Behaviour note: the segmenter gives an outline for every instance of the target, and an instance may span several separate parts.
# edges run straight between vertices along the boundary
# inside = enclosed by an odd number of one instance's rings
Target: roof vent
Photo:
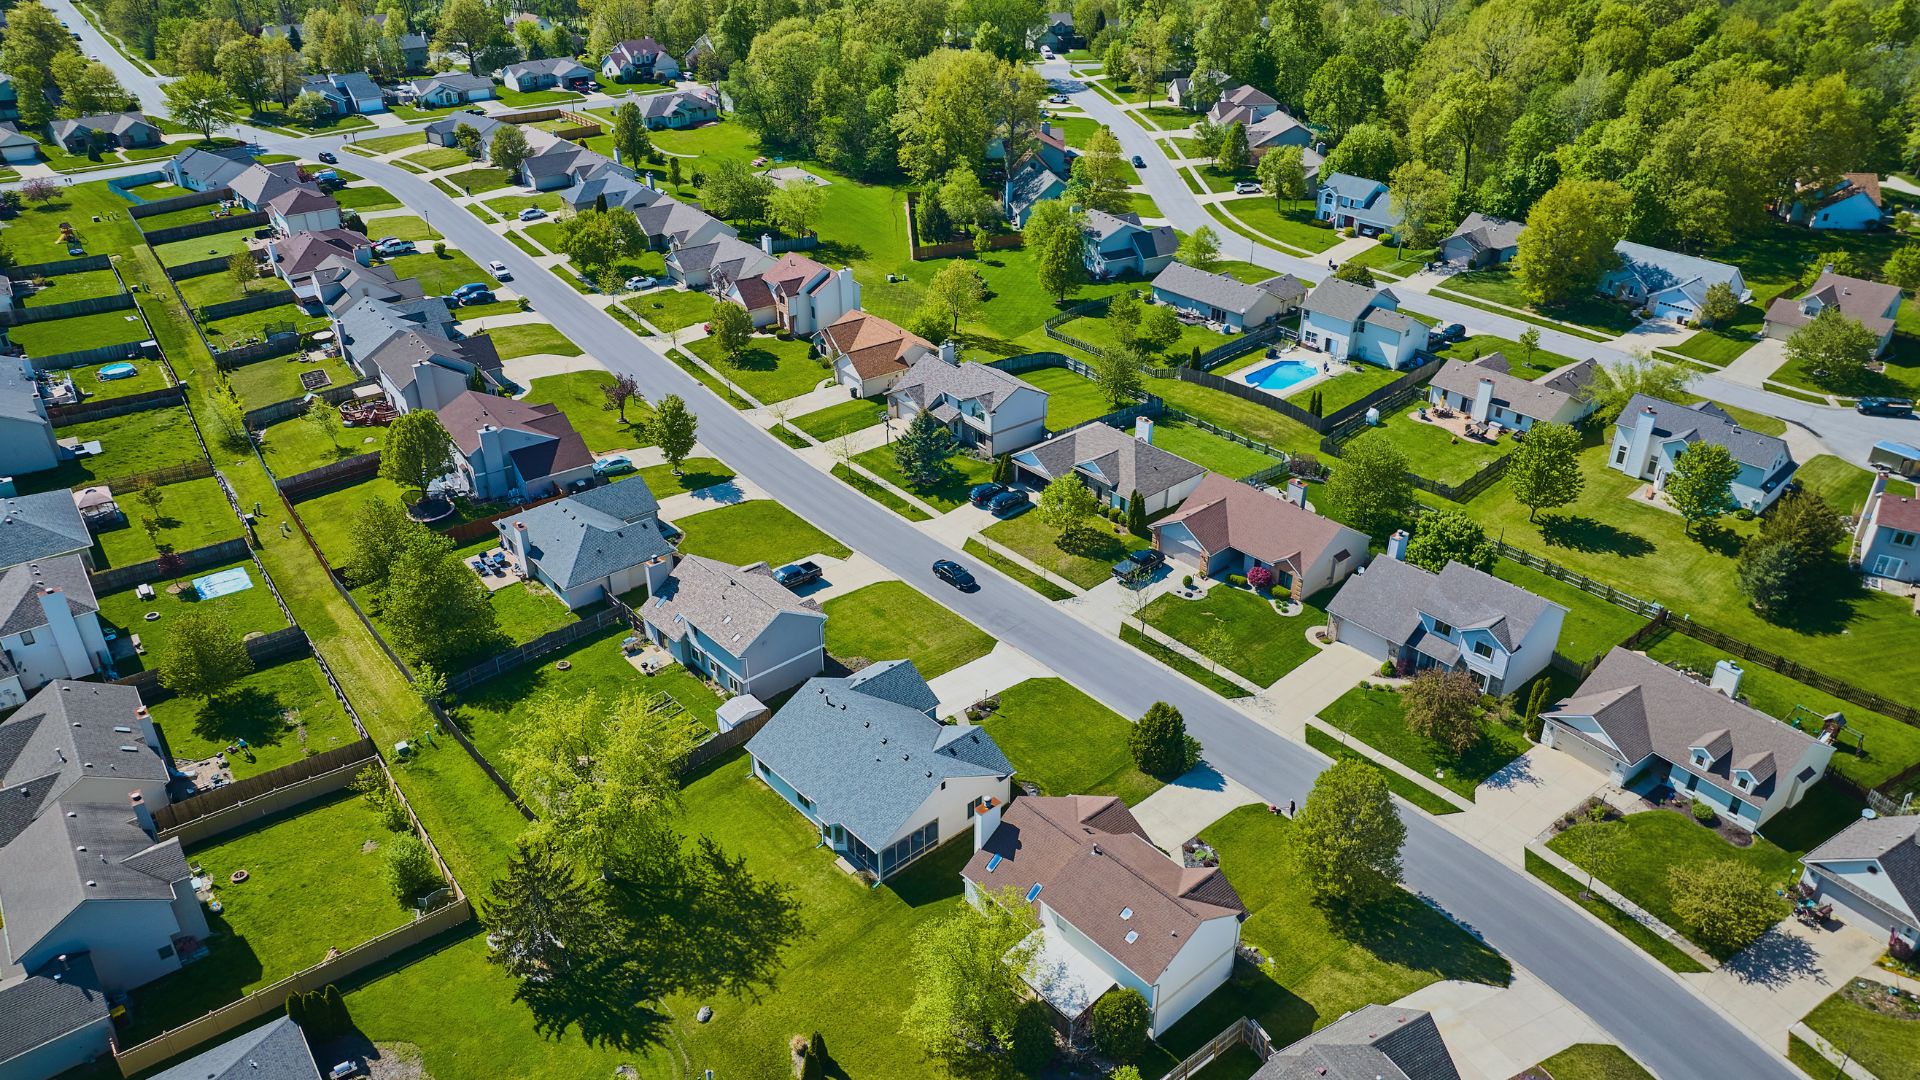
[[[120,725],[122,726],[115,726],[113,730],[118,733],[131,733],[133,729],[129,726]]]
[[[87,849],[85,845],[76,845],[76,852],[85,852]]]
[[[131,744],[122,744],[118,748],[124,752],[137,752],[137,747]]]
[[[97,883],[93,879],[89,879],[84,883],[89,887],[97,887]]]

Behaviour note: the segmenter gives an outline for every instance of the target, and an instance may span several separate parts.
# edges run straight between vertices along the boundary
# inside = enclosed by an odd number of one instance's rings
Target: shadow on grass
[[[1331,927],[1348,941],[1374,954],[1382,961],[1436,974],[1437,978],[1501,986],[1507,985],[1513,976],[1510,962],[1426,901],[1408,893],[1398,892],[1382,902],[1361,907],[1324,908]]]
[[[201,704],[193,718],[194,733],[209,742],[232,744],[243,739],[252,747],[276,746],[290,729],[283,707],[277,697],[256,687],[246,687]]]
[[[222,915],[206,912],[209,935],[207,940],[208,956],[131,992],[132,1025],[121,1035],[128,1046],[196,1018],[220,1006],[243,998],[265,973],[262,962],[245,938],[236,934],[233,927]]]
[[[1543,540],[1550,546],[1585,552],[1605,551],[1631,558],[1644,557],[1655,552],[1655,545],[1644,538],[1609,524],[1591,518],[1560,514],[1542,515],[1538,523]]]

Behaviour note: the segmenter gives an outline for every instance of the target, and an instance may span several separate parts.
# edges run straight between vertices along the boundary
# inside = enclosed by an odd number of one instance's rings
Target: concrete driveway
[[[1537,745],[1488,779],[1476,792],[1472,809],[1440,818],[1442,824],[1517,867],[1523,865],[1524,847],[1563,813],[1606,785],[1606,777],[1565,753]]]
[[[1694,988],[1764,1042],[1784,1052],[1786,1030],[1862,970],[1869,968],[1884,949],[1884,938],[1838,923],[1814,930],[1788,918],[1755,944],[1711,973],[1682,976]]]
[[[1054,677],[1054,672],[1013,646],[1000,642],[986,655],[930,680],[929,685],[939,699],[941,716],[957,715],[970,705],[1028,679]]]
[[[1295,740],[1304,740],[1305,722],[1378,670],[1380,662],[1350,645],[1335,643],[1327,646],[1250,701],[1241,703],[1242,709],[1268,728]],[[1300,619],[1287,628],[1305,634],[1312,628],[1310,620]]]
[[[1257,794],[1204,763],[1176,779],[1130,809],[1155,845],[1171,853],[1230,811],[1240,806],[1263,802]]]
[[[1456,981],[1437,982],[1393,1003],[1398,1006],[1429,1010],[1433,1016],[1464,1080],[1505,1080],[1575,1044],[1613,1041],[1584,1014],[1525,968],[1515,967],[1511,984],[1504,988]]]

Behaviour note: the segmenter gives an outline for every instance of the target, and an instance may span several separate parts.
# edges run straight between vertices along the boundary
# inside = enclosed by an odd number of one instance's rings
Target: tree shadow
[[[1844,632],[1854,617],[1856,604],[1865,597],[1865,587],[1859,577],[1836,558],[1808,567],[1801,572],[1802,581],[1791,604],[1773,617],[1774,624],[1808,635],[1832,635]]]
[[[1330,926],[1346,940],[1369,951],[1383,962],[1437,974],[1438,978],[1500,986],[1508,985],[1512,976],[1511,963],[1482,941],[1477,932],[1461,925],[1425,899],[1396,889],[1394,895],[1373,904],[1322,907]]]
[[[604,985],[600,979],[578,979],[568,978],[539,983],[523,981],[515,991],[515,998],[527,1006],[533,1016],[535,1030],[548,1039],[559,1039],[570,1027],[577,1028],[581,1039],[590,1045],[634,1050],[662,1043],[673,1018],[621,992],[605,993],[598,988]]]
[[[1718,522],[1708,521],[1695,526],[1692,538],[1704,548],[1716,554],[1730,558],[1737,558],[1744,546],[1744,541],[1736,534]]]
[[[1786,932],[1777,926],[1769,930],[1751,945],[1727,961],[1723,966],[1742,983],[1779,989],[1799,979],[1813,979],[1823,986],[1831,983],[1811,942]]]
[[[1643,537],[1589,517],[1560,514],[1542,515],[1538,523],[1542,539],[1550,546],[1585,552],[1604,551],[1631,558],[1643,557],[1654,553],[1655,545]]]
[[[252,747],[276,746],[289,730],[283,707],[276,696],[258,688],[242,686],[214,700],[202,703],[193,716],[193,732],[209,742],[233,745],[243,738]]]

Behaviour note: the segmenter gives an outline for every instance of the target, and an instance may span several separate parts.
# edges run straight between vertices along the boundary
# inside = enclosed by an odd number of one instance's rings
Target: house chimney
[[[1152,418],[1144,415],[1136,416],[1134,435],[1136,439],[1152,444],[1153,440],[1154,422]]]
[[[656,191],[658,190],[655,184],[654,174],[649,170],[645,175],[645,184],[649,191]]]
[[[645,581],[649,597],[658,596],[671,574],[675,564],[671,554],[650,559],[644,566]]]
[[[1723,659],[1716,662],[1710,682],[1711,688],[1719,691],[1732,700],[1736,698],[1744,675],[1743,667],[1731,660]]]
[[[977,851],[981,849],[999,826],[1004,806],[999,799],[984,798],[975,803],[974,830],[974,849]]]
[[[1644,477],[1654,449],[1653,445],[1656,414],[1652,406],[1644,406],[1635,418],[1628,448],[1627,460],[1623,463],[1630,476]]]
[[[958,366],[959,360],[958,344],[950,338],[943,341],[939,347],[939,357],[941,361],[951,366]]]
[[[1407,530],[1401,529],[1394,532],[1388,539],[1386,550],[1387,557],[1399,561],[1404,561],[1409,538]]]
[[[1040,132],[1044,135],[1052,135],[1052,129],[1050,121],[1043,119],[1040,124]]]
[[[768,255],[772,255],[774,243],[773,239],[769,233],[763,232],[760,237],[759,242],[761,250]]]
[[[1307,509],[1306,482],[1298,477],[1288,479],[1285,494],[1286,500],[1303,509]]]
[[[1868,493],[1854,530],[1854,551],[1864,552],[1867,535],[1871,529],[1877,514],[1878,502],[1884,494],[1887,481],[1887,471],[1883,468],[1875,470]]]
[[[1481,378],[1478,382],[1470,414],[1472,419],[1477,422],[1486,422],[1490,414],[1494,389],[1493,379],[1487,378]]]
[[[129,793],[129,802],[133,812],[142,829],[151,835],[155,832],[155,824],[150,808],[146,805],[143,793],[137,790]]]

